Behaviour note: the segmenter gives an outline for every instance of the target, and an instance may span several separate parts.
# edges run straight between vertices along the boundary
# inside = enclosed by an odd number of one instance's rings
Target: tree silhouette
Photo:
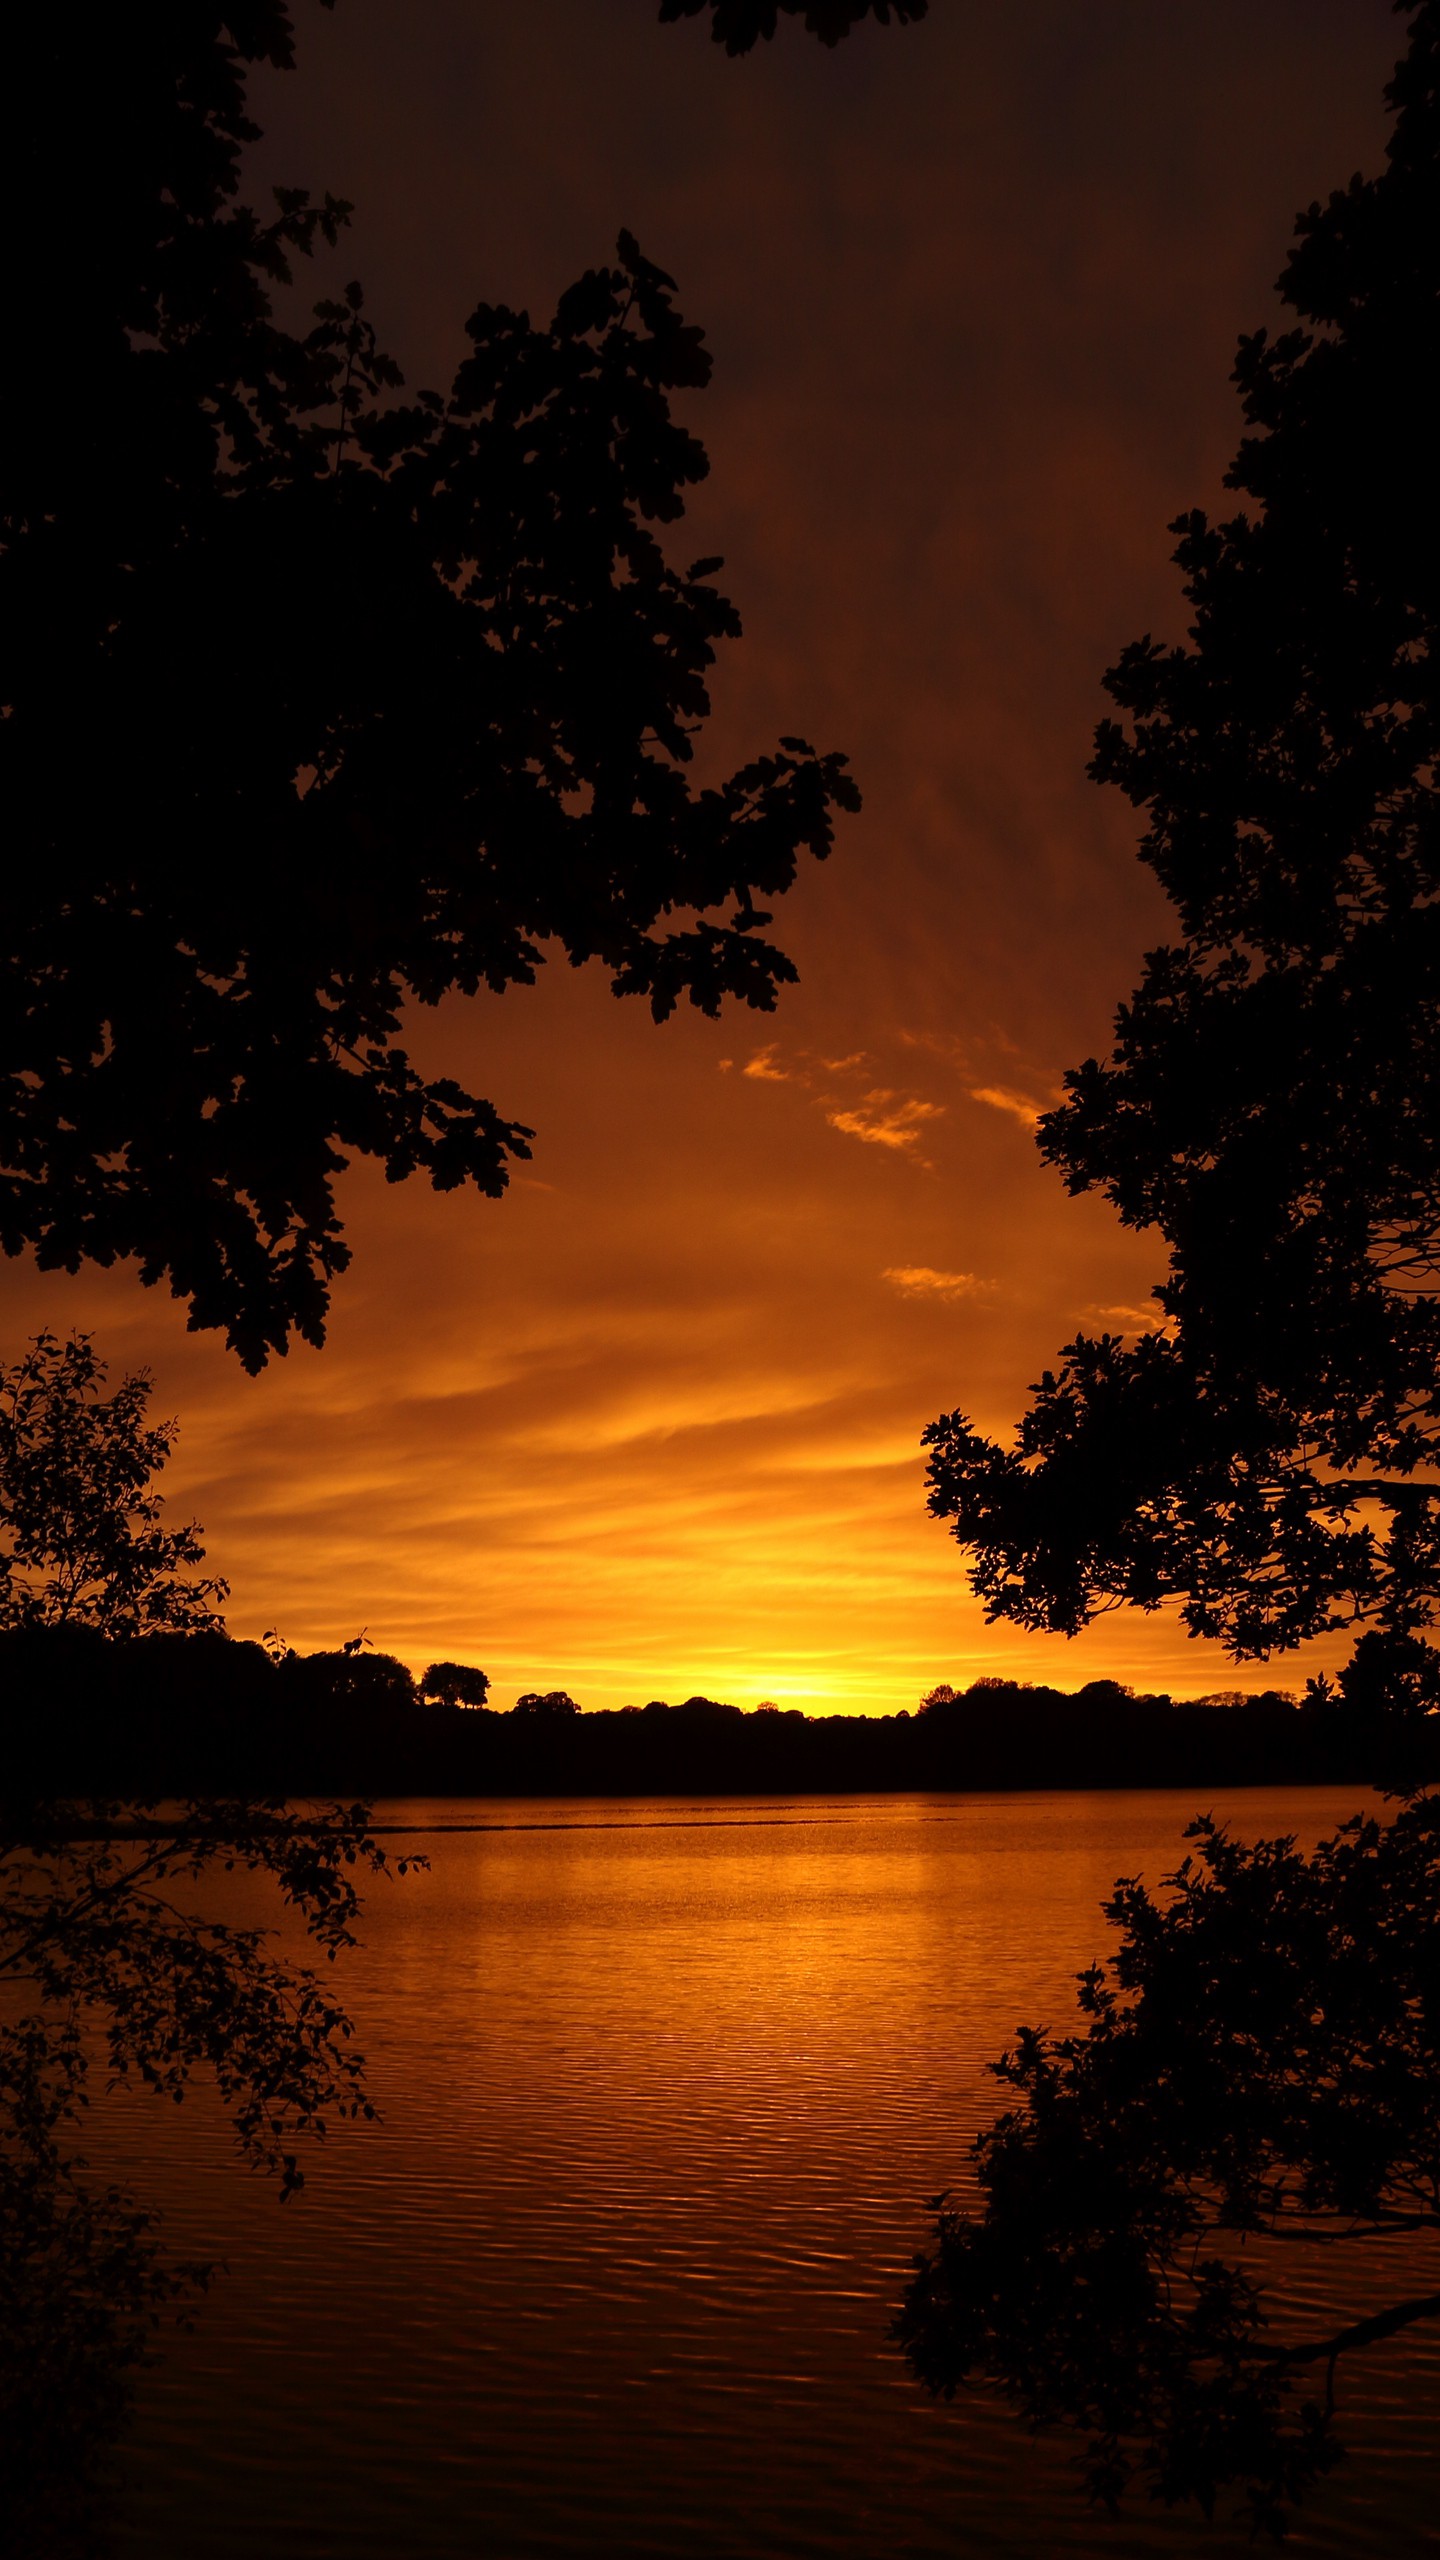
[[[227,1584],[193,1576],[204,1555],[195,1522],[170,1531],[159,1525],[162,1502],[151,1483],[170,1455],[177,1427],[173,1421],[146,1425],[151,1383],[147,1373],[132,1374],[108,1397],[102,1393],[107,1371],[84,1334],[64,1342],[43,1332],[21,1361],[0,1369],[0,1630],[69,1626],[90,1628],[110,1637],[217,1629]]]
[[[1182,939],[1150,955],[1108,1061],[1081,1067],[1040,1141],[1073,1190],[1098,1188],[1169,1254],[1155,1328],[1136,1340],[1078,1338],[1040,1382],[1012,1447],[993,1444],[955,1413],[931,1427],[931,1507],[975,1553],[974,1580],[991,1617],[1074,1632],[1100,1608],[1177,1601],[1191,1630],[1258,1657],[1344,1623],[1364,1625],[1339,1687],[1345,1706],[1416,1720],[1440,1698],[1440,1659],[1423,1637],[1440,1599],[1440,1112],[1440,836],[1435,819],[1437,510],[1427,391],[1440,350],[1440,6],[1408,0],[1412,44],[1386,95],[1396,114],[1386,170],[1305,213],[1279,290],[1308,326],[1242,340],[1236,371],[1247,427],[1228,482],[1254,504],[1218,526],[1197,511],[1175,526],[1193,621],[1187,646],[1136,642],[1106,680],[1125,720],[1100,727],[1093,770],[1148,813],[1142,851],[1176,905]],[[1088,2431],[1091,2491],[1112,2502],[1134,2477],[1172,2503],[1239,2485],[1269,2531],[1333,2457],[1331,2386],[1338,2356],[1440,2312],[1440,2294],[1422,2285],[1319,2337],[1269,2329],[1259,2259],[1220,2254],[1225,2236],[1414,2245],[1440,2227],[1435,2171],[1440,2065],[1433,2038],[1440,1892],[1440,1804],[1419,1796],[1386,1828],[1356,1820],[1306,1861],[1287,1840],[1237,1848],[1206,1822],[1165,1906],[1123,1881],[1108,1911],[1126,1933],[1113,1968],[1081,1977],[1088,2033],[1056,2042],[1029,2030],[998,2069],[1022,2100],[975,2148],[981,2208],[948,2205],[902,2314],[901,2334],[932,2389],[987,2373],[1035,2420],[1063,2419]],[[1325,2397],[1293,2407],[1292,2379],[1319,2370]]]
[[[475,1666],[443,1661],[429,1665],[418,1685],[418,1694],[422,1699],[433,1700],[450,1707],[460,1706],[479,1708],[485,1705],[490,1686],[488,1675]]]
[[[1279,291],[1306,325],[1242,340],[1235,371],[1247,428],[1227,482],[1253,504],[1219,525],[1197,510],[1175,525],[1193,625],[1187,645],[1135,642],[1106,680],[1125,718],[1100,726],[1092,773],[1120,787],[1148,818],[1141,850],[1175,905],[1182,938],[1150,955],[1110,1056],[1068,1076],[1069,1099],[1041,1124],[1041,1148],[1073,1190],[1102,1189],[1129,1225],[1158,1232],[1169,1257],[1155,1328],[1136,1341],[1079,1337],[1042,1379],[1012,1449],[992,1443],[955,1413],[931,1427],[931,1507],[975,1553],[974,1581],[992,1617],[1073,1632],[1104,1606],[1178,1601],[1189,1628],[1251,1657],[1363,1620],[1404,1667],[1440,1596],[1440,840],[1435,811],[1440,520],[1428,391],[1440,355],[1440,10],[1408,0],[1413,41],[1386,95],[1396,115],[1385,170],[1304,213]]]
[[[531,982],[551,946],[668,1016],[682,996],[712,1014],[728,996],[768,1009],[794,968],[762,934],[804,851],[828,852],[834,811],[859,805],[842,760],[793,737],[704,791],[687,780],[716,646],[740,628],[707,560],[677,568],[660,544],[707,460],[670,405],[708,380],[709,356],[633,238],[565,293],[550,324],[482,303],[451,389],[408,400],[352,285],[294,330],[276,312],[299,258],[338,240],[350,207],[286,187],[262,215],[239,197],[250,70],[294,67],[287,0],[226,0],[220,9],[90,13],[78,30],[33,11],[12,31],[7,70],[25,108],[0,159],[0,206],[17,241],[6,320],[24,360],[0,376],[0,779],[10,824],[0,976],[0,1246],[54,1269],[131,1259],[258,1368],[295,1333],[321,1341],[332,1281],[347,1263],[333,1183],[350,1157],[498,1194],[532,1133],[450,1079],[426,1078],[399,1041],[406,1005]],[[358,1807],[297,1821],[275,1806],[64,1806],[26,1801],[0,1790],[0,1983],[40,2004],[0,2029],[0,2397],[12,2525],[41,2436],[73,2484],[97,2429],[113,2422],[144,2324],[176,2286],[133,2199],[87,2186],[63,2139],[84,2099],[84,2018],[112,2068],[178,2097],[198,2066],[213,2070],[248,2158],[298,2184],[293,2135],[367,2106],[343,2015],[311,1975],[175,1898],[214,1867],[266,1875],[328,1957],[349,1940],[357,1870],[384,1868]],[[184,1579],[202,1557],[195,1531],[161,1532],[149,1486],[173,1427],[144,1427],[146,1380],[103,1398],[89,1345],[43,1339],[7,1381],[0,1603],[9,1630],[74,1622],[112,1634],[209,1626],[224,1585]],[[775,31],[776,9],[712,1],[732,53]],[[828,44],[871,11],[814,0],[806,24]],[[402,1665],[351,1665],[358,1687],[409,1687]]]
[[[794,967],[762,931],[804,852],[830,849],[833,810],[858,805],[842,762],[793,737],[704,790],[687,778],[716,644],[740,629],[706,559],[677,567],[660,544],[707,459],[670,404],[707,382],[711,360],[633,238],[564,293],[550,323],[481,303],[452,386],[404,401],[353,285],[296,335],[275,312],[297,257],[338,236],[350,208],[285,188],[265,219],[238,195],[250,67],[293,62],[291,15],[281,0],[227,13],[96,13],[79,41],[37,12],[18,31],[10,75],[30,103],[0,183],[32,246],[17,272],[10,327],[29,352],[0,395],[0,785],[13,820],[0,996],[0,1245],[60,1268],[130,1257],[257,1368],[295,1332],[321,1340],[331,1280],[346,1264],[333,1184],[351,1157],[498,1195],[532,1134],[492,1104],[414,1066],[400,1036],[406,1005],[532,982],[550,946],[667,1016],[683,996],[710,1014],[729,996],[768,1010]]]
[[[928,14],[929,0],[661,0],[660,17],[663,23],[711,13],[713,41],[724,45],[731,57],[746,53],[760,40],[774,38],[780,16],[802,16],[806,30],[832,48],[860,22],[872,17],[883,25],[916,23]]]
[[[1133,2481],[1170,2504],[1197,2501],[1209,2515],[1224,2491],[1240,2488],[1254,2524],[1281,2537],[1288,2510],[1335,2459],[1334,2377],[1339,2359],[1440,2313],[1433,2252],[1418,2282],[1413,2253],[1440,2231],[1440,2050],[1436,2044],[1440,1885],[1440,1800],[1413,1799],[1388,1824],[1357,1816],[1307,1858],[1288,1837],[1241,1846],[1206,1817],[1189,1829],[1198,1844],[1157,1902],[1135,1880],[1121,1880],[1106,1913],[1124,1932],[1117,1956],[1079,1977],[1084,2032],[1060,2038],[1029,2028],[994,2069],[1019,2100],[972,2148],[981,2209],[948,2204],[908,2294],[897,2330],[925,2384],[948,2396],[972,2374],[997,2380],[1034,2423],[1062,2420],[1087,2432],[1089,2491],[1112,2508]],[[1369,2252],[1368,2300],[1336,2323],[1293,2315],[1272,2326],[1260,2281],[1275,2242],[1309,2254]],[[1404,2272],[1373,2263],[1399,2251]]]
[[[82,2500],[96,2458],[126,2410],[128,2377],[154,2321],[206,2279],[206,2270],[171,2260],[154,2215],[125,2190],[94,2181],[74,2146],[92,2069],[179,2100],[198,2072],[214,2082],[248,2164],[277,2175],[283,2195],[303,2184],[296,2145],[336,2116],[373,2115],[346,2015],[312,1967],[271,1951],[271,1929],[221,1921],[189,1892],[239,1870],[266,1884],[328,1962],[353,1942],[360,1877],[387,1871],[360,1806],[297,1813],[279,1803],[219,1799],[165,1810],[151,1802],[59,1801],[28,1783],[13,1728],[42,1721],[49,1705],[45,1663],[80,1634],[93,1673],[109,1652],[154,1657],[141,1638],[218,1637],[225,1584],[194,1574],[204,1555],[197,1524],[164,1530],[152,1479],[170,1456],[176,1425],[146,1423],[150,1379],[140,1372],[105,1394],[106,1370],[87,1337],[42,1336],[0,1376],[0,1632],[10,1639],[0,1758],[0,2427],[7,2521],[30,2549],[57,2500]],[[341,1664],[362,1693],[411,1682],[401,1666],[350,1650],[319,1665],[333,1695]]]

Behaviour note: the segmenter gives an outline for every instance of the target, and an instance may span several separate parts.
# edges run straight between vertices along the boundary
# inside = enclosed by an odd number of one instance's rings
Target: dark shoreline
[[[279,1655],[217,1636],[103,1642],[84,1631],[44,1631],[0,1638],[0,1688],[5,1696],[5,1794],[143,1801],[208,1796],[515,1799],[796,1796],[1374,1785],[1440,1777],[1440,1718],[1407,1725],[1335,1702],[1297,1705],[1276,1691],[1234,1701],[1175,1701],[1095,1681],[1074,1694],[1015,1682],[981,1681],[912,1715],[805,1717],[796,1712],[742,1711],[705,1698],[612,1711],[510,1712],[422,1703],[404,1666],[383,1655]]]

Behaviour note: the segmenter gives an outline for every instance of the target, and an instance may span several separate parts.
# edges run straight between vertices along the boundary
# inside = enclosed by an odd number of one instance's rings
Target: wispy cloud
[[[830,1110],[826,1116],[830,1126],[865,1143],[905,1151],[912,1150],[923,1125],[942,1115],[944,1106],[912,1097],[904,1098],[887,1089],[874,1089],[855,1108]]]
[[[789,1071],[777,1063],[777,1043],[770,1043],[753,1054],[743,1066],[742,1073],[748,1079],[778,1083],[791,1081]]]
[[[912,1162],[926,1162],[914,1152],[924,1125],[944,1115],[945,1105],[893,1088],[874,1085],[850,1102],[841,1099],[847,1082],[852,1093],[866,1070],[875,1073],[869,1054],[861,1049],[844,1055],[822,1056],[804,1049],[782,1052],[779,1043],[770,1042],[753,1052],[740,1070],[745,1079],[768,1084],[785,1084],[812,1096],[812,1107],[823,1111],[828,1124],[842,1134],[910,1157]]]
[[[911,1298],[928,1298],[953,1302],[972,1296],[985,1285],[974,1274],[941,1270],[930,1266],[893,1266],[885,1269],[880,1276],[903,1296]]]
[[[989,1085],[969,1088],[971,1098],[994,1109],[1014,1116],[1029,1130],[1034,1130],[1048,1104],[1037,1104],[1027,1096],[1009,1087]]]
[[[1152,1302],[1147,1306],[1120,1304],[1106,1305],[1092,1304],[1084,1310],[1087,1317],[1105,1322],[1112,1330],[1137,1333],[1167,1331],[1170,1321],[1157,1303]]]

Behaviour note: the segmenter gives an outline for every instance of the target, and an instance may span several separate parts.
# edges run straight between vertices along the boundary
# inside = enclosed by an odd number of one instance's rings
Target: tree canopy
[[[418,1684],[418,1695],[425,1700],[432,1700],[449,1707],[484,1708],[491,1684],[488,1675],[479,1667],[448,1661],[438,1661],[428,1666]]]
[[[1166,1250],[1155,1325],[1135,1339],[1079,1336],[1040,1380],[1011,1447],[951,1413],[930,1427],[931,1508],[974,1553],[974,1580],[991,1617],[1073,1633],[1104,1607],[1177,1603],[1189,1628],[1254,1659],[1344,1624],[1362,1628],[1338,1687],[1344,1709],[1403,1718],[1391,1765],[1421,1760],[1440,1693],[1440,1657],[1424,1637],[1440,1601],[1440,844],[1435,795],[1440,548],[1429,385],[1440,361],[1440,5],[1407,0],[1412,42],[1387,94],[1395,120],[1385,169],[1306,211],[1279,290],[1302,325],[1243,339],[1235,370],[1247,427],[1227,481],[1247,504],[1218,525],[1196,510],[1173,526],[1192,619],[1184,645],[1137,640],[1106,678],[1120,717],[1101,724],[1092,771],[1145,813],[1141,850],[1175,905],[1179,938],[1149,955],[1109,1057],[1078,1068],[1039,1141],[1072,1190],[1098,1189]],[[972,2150],[977,2193],[947,2199],[899,2323],[918,2372],[938,2392],[987,2375],[1034,2421],[1062,2420],[1086,2432],[1091,2494],[1112,2505],[1135,2480],[1171,2504],[1241,2491],[1256,2525],[1272,2532],[1334,2458],[1334,2374],[1342,2356],[1439,2315],[1435,1946],[1440,1907],[1440,1802],[1414,1793],[1390,1823],[1357,1817],[1307,1859],[1289,1838],[1240,1846],[1206,1819],[1165,1900],[1124,1879],[1106,1909],[1124,1935],[1114,1963],[1081,1976],[1081,2034],[1026,2030],[996,2068],[1019,2101]],[[1334,2322],[1279,2313],[1269,2283],[1286,2241],[1316,2269],[1370,2251]]]
[[[401,1039],[408,1006],[529,983],[549,952],[600,965],[663,1020],[683,997],[712,1014],[729,996],[768,1010],[794,967],[764,931],[804,852],[826,855],[835,811],[859,805],[843,761],[793,736],[703,790],[688,776],[717,644],[740,630],[708,559],[680,565],[663,545],[707,459],[672,407],[709,378],[704,341],[631,235],[563,295],[550,321],[481,302],[450,388],[409,397],[352,284],[298,321],[286,295],[302,258],[338,242],[351,208],[292,186],[259,212],[240,193],[251,71],[294,67],[289,0],[159,0],[140,12],[28,13],[11,31],[6,69],[22,107],[0,160],[13,362],[0,376],[0,786],[9,820],[0,975],[0,1247],[57,1269],[130,1259],[258,1368],[295,1335],[322,1340],[331,1284],[347,1263],[334,1180],[352,1157],[497,1195],[532,1133],[492,1103],[414,1065]],[[296,1817],[277,1803],[52,1802],[9,1769],[0,1795],[0,2400],[8,2526],[35,2539],[82,2488],[154,2315],[207,2271],[165,2262],[150,2211],[89,2177],[73,2146],[92,2059],[175,2100],[208,2071],[248,2161],[299,2185],[296,2138],[371,2109],[345,2015],[314,1971],[204,1908],[215,1873],[261,1878],[328,1960],[352,1941],[358,1876],[386,1870],[359,1806]],[[153,1483],[174,1427],[147,1424],[144,1376],[108,1395],[89,1342],[42,1338],[0,1384],[0,1634],[33,1661],[6,1699],[13,1717],[44,1718],[43,1651],[174,1633],[219,1642],[197,1529],[162,1530]],[[360,1657],[357,1643],[318,1665],[256,1661],[363,1707],[410,1695],[403,1665]],[[796,1],[700,0],[732,54],[770,36]],[[828,44],[864,17],[918,19],[923,0],[808,0],[806,26]],[[427,1674],[439,1696],[483,1702],[485,1674],[447,1663]],[[574,1718],[556,1692],[521,1709]]]
[[[28,105],[0,184],[27,257],[17,263],[10,329],[28,353],[0,390],[0,783],[12,824],[0,986],[0,1244],[56,1268],[129,1257],[258,1368],[294,1334],[321,1340],[331,1282],[347,1260],[334,1179],[353,1157],[498,1195],[532,1133],[493,1104],[414,1064],[401,1036],[407,1007],[532,982],[549,950],[606,967],[613,987],[666,1017],[682,997],[712,1014],[728,996],[767,1009],[794,966],[763,932],[803,853],[829,851],[834,810],[858,805],[842,760],[791,737],[704,789],[688,777],[716,645],[740,630],[708,559],[678,564],[661,542],[708,464],[671,403],[705,386],[711,359],[664,274],[629,237],[563,294],[550,321],[481,302],[453,383],[406,399],[352,285],[296,331],[276,304],[300,257],[340,235],[349,207],[284,188],[264,215],[239,194],[250,69],[293,64],[292,14],[280,0],[97,15],[81,41],[35,12],[18,32],[10,74]]]
[[[124,2415],[128,2377],[152,2324],[210,2272],[167,2255],[156,2216],[125,2189],[93,2179],[74,2144],[98,2058],[109,2083],[144,2086],[178,2102],[199,2075],[212,2081],[247,2163],[276,2175],[285,2196],[304,2183],[297,2145],[338,2117],[374,2115],[348,2019],[316,1969],[275,1948],[273,1926],[219,1917],[207,1905],[218,1876],[252,1875],[329,1964],[354,1942],[361,1877],[388,1872],[361,1805],[305,1808],[222,1792],[175,1806],[175,1783],[119,1801],[98,1791],[64,1748],[38,1774],[32,1742],[64,1708],[66,1658],[86,1689],[104,1688],[106,1659],[139,1666],[138,1689],[164,1688],[167,1650],[183,1685],[185,1723],[206,1725],[224,1698],[223,1582],[197,1576],[204,1554],[197,1523],[165,1530],[153,1479],[170,1456],[176,1425],[147,1422],[150,1380],[138,1372],[106,1394],[107,1371],[87,1338],[42,1335],[0,1375],[0,1635],[6,1654],[0,1750],[0,2417],[7,2524],[34,2546],[58,2503],[81,2499],[99,2452]],[[403,1666],[360,1654],[358,1640],[339,1654],[298,1663],[282,1648],[234,1647],[235,1661],[300,1691],[321,1687],[339,1708],[412,1688]]]
[[[516,1716],[553,1722],[561,1722],[578,1716],[580,1709],[569,1693],[562,1690],[555,1690],[546,1693],[526,1692],[517,1697],[513,1711]]]
[[[975,1554],[974,1580],[991,1616],[1072,1633],[1102,1607],[1177,1601],[1191,1630],[1254,1658],[1351,1621],[1368,1624],[1368,1669],[1406,1703],[1428,1703],[1436,1685],[1419,1637],[1440,1598],[1440,846],[1435,797],[1440,508],[1428,387],[1440,366],[1440,9],[1410,0],[1411,45],[1386,95],[1395,117],[1385,169],[1304,212],[1279,290],[1300,324],[1242,339],[1235,369],[1246,429],[1226,482],[1246,503],[1219,524],[1197,509],[1173,525],[1192,621],[1186,643],[1134,642],[1105,680],[1122,717],[1101,724],[1091,771],[1145,813],[1141,851],[1175,905],[1180,938],[1151,953],[1108,1056],[1069,1075],[1067,1101],[1041,1123],[1040,1146],[1073,1191],[1100,1189],[1130,1226],[1155,1232],[1168,1255],[1154,1327],[1137,1339],[1079,1336],[1040,1380],[1012,1447],[995,1443],[954,1412],[929,1429],[931,1508]]]
[[[922,20],[928,13],[929,0],[661,0],[659,15],[663,23],[710,14],[712,38],[733,56],[749,52],[759,40],[773,39],[781,16],[803,17],[804,27],[831,48],[868,17],[888,26],[892,18],[901,26]]]
[[[20,1361],[0,1368],[0,1630],[82,1628],[117,1637],[218,1630],[227,1584],[194,1571],[205,1559],[196,1522],[166,1529],[154,1480],[171,1455],[177,1424],[146,1422],[152,1382],[144,1371],[126,1377],[108,1397],[103,1391],[108,1371],[87,1337],[41,1334]]]

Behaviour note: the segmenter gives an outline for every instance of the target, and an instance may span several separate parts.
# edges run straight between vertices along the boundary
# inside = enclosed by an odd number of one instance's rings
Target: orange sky
[[[117,1369],[148,1363],[183,1435],[168,1485],[233,1586],[232,1628],[320,1645],[361,1628],[418,1666],[440,1652],[485,1664],[505,1705],[520,1687],[564,1685],[591,1707],[688,1692],[877,1711],[988,1669],[1073,1684],[1103,1674],[1188,1691],[1302,1678],[1326,1649],[1240,1673],[1165,1617],[1113,1616],[1073,1644],[986,1628],[952,1542],[924,1515],[918,1433],[943,1408],[1003,1429],[1068,1334],[1143,1308],[1156,1257],[1094,1201],[1071,1202],[1034,1156],[1028,1115],[1105,1032],[1166,909],[1134,858],[1132,813],[1083,779],[1102,670],[1131,636],[1182,629],[1164,525],[1183,505],[1214,502],[1237,427],[1227,378],[1236,332],[1278,316],[1270,294],[1297,206],[1381,156],[1381,88],[1400,35],[1386,0],[936,0],[922,28],[864,32],[829,56],[797,33],[732,64],[692,25],[660,30],[649,0],[433,0],[422,12],[341,0],[333,18],[303,9],[299,73],[262,83],[258,177],[329,186],[359,208],[338,272],[364,276],[374,317],[413,381],[449,379],[466,311],[482,296],[541,309],[628,224],[711,340],[716,381],[690,411],[713,460],[675,556],[721,551],[747,633],[718,671],[712,755],[730,764],[789,730],[850,752],[867,806],[776,918],[803,977],[775,1014],[653,1025],[589,974],[420,1018],[410,1044],[539,1129],[535,1158],[502,1205],[350,1176],[345,1211],[356,1256],[322,1354],[300,1349],[257,1381],[128,1276],[0,1270],[7,1349],[41,1325],[89,1327]]]

